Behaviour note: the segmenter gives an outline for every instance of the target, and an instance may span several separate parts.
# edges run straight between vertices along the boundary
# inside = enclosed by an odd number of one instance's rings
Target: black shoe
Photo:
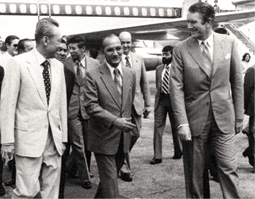
[[[91,181],[86,180],[82,182],[81,186],[86,189],[91,189],[92,188],[92,184]]]
[[[95,176],[91,173],[89,173],[90,178],[93,178]]]
[[[121,171],[120,172],[120,178],[124,181],[128,182],[132,182],[132,180],[133,180],[130,172],[125,173]]]
[[[150,162],[150,164],[155,165],[153,164],[158,164],[162,162],[162,159],[157,159],[153,158]]]
[[[4,196],[5,194],[5,189],[3,185],[1,183],[0,188],[0,196]]]
[[[174,159],[180,159],[182,157],[182,153],[178,154],[173,154],[175,155],[171,158]]]
[[[15,184],[15,180],[11,179],[10,179],[3,184],[6,186],[14,186]]]
[[[249,147],[247,148],[243,151],[242,155],[245,157],[249,156]]]

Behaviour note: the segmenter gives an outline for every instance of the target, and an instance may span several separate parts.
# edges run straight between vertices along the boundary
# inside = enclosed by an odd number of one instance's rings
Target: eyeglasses
[[[120,46],[118,46],[114,48],[106,48],[106,52],[109,54],[113,54],[115,50],[116,51],[117,51],[118,54],[122,49],[122,47]]]

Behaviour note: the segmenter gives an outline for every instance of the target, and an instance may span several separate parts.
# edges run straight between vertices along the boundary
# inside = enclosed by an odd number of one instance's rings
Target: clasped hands
[[[1,151],[1,155],[3,159],[5,164],[7,164],[8,161],[12,159],[13,159],[14,151],[14,143],[9,143],[11,144],[2,144]]]
[[[136,129],[136,125],[131,122],[131,118],[117,118],[113,123],[114,126],[119,129],[125,131],[130,131],[134,129],[135,127]]]

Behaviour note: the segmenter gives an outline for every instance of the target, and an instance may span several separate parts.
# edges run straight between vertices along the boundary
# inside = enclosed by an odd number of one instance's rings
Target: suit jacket
[[[1,65],[0,68],[0,94],[1,92],[2,83],[4,76],[4,69]]]
[[[255,79],[255,65],[249,67],[245,75],[244,80],[244,104],[245,114],[249,115],[250,116],[254,117],[254,95],[255,85],[254,87]]]
[[[73,57],[68,57],[64,63],[64,68],[66,83],[67,96],[68,114],[68,118],[75,118],[78,114],[79,109],[81,111],[81,115],[83,119],[89,119],[89,117],[87,113],[86,112],[84,105],[84,82],[80,84],[80,83],[76,81],[75,74],[75,64],[72,58]],[[89,71],[99,66],[99,61],[91,58],[87,56],[85,56],[86,67],[86,71]],[[80,96],[78,96],[76,101],[72,102],[71,106],[70,104],[70,100],[73,92],[74,85],[81,87],[81,89]],[[85,73],[84,80],[85,82],[85,77],[86,75]]]
[[[170,75],[170,86],[171,100],[178,126],[182,124],[189,124],[193,136],[197,136],[200,135],[204,128],[208,115],[210,106],[211,107],[215,120],[220,130],[225,133],[235,133],[235,120],[243,120],[243,92],[241,59],[240,58],[235,40],[228,36],[214,33],[214,46],[212,71],[211,75],[207,73],[198,41],[190,37],[177,45],[174,49],[172,65]]]
[[[131,110],[135,94],[136,83],[135,80],[135,72],[129,68],[122,67],[123,75],[123,92],[122,107],[118,99],[118,95],[116,86],[111,76],[109,69],[105,63],[98,68],[87,73],[85,84],[85,107],[87,112],[90,116],[91,131],[89,131],[88,140],[88,149],[93,152],[98,153],[109,155],[113,155],[117,153],[121,137],[122,131],[113,126],[113,122],[118,118],[124,117],[127,118],[131,118]],[[124,148],[125,152],[129,151],[130,139],[131,136],[130,132],[123,132]]]
[[[55,59],[50,59],[51,67],[50,71],[51,77],[51,91],[49,105],[47,105],[47,102],[44,83],[41,66],[37,59],[37,55],[35,49],[27,53],[17,56],[10,60],[5,68],[5,75],[2,87],[1,106],[1,144],[14,143],[15,145],[15,152],[17,155],[29,157],[40,157],[44,151],[48,135],[49,125],[51,129],[54,142],[57,150],[59,154],[62,154],[62,143],[67,141],[67,119],[66,90],[63,66],[60,62]]]
[[[150,91],[149,85],[146,73],[146,71],[143,59],[142,57],[134,53],[130,52],[130,55],[132,63],[132,68],[136,73],[136,86],[134,104],[134,108],[136,112],[138,115],[142,115],[144,110],[144,106],[149,107],[151,106]]]

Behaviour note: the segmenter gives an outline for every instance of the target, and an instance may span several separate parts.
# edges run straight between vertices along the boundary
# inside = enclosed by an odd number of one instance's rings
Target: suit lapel
[[[162,75],[164,67],[164,65],[161,65],[158,70],[158,88],[161,89],[162,81]]]
[[[189,40],[188,41],[188,50],[190,54],[194,60],[206,74],[209,78],[210,77],[210,73],[205,66],[203,58],[200,47],[199,48],[199,44],[197,40],[192,38]]]
[[[132,63],[132,68],[134,68],[134,69],[138,66],[139,66],[138,62],[139,62],[137,58],[134,53],[131,53],[130,51],[130,55]]]
[[[214,75],[216,71],[220,61],[222,60],[220,59],[219,58],[223,56],[222,52],[223,46],[224,41],[219,38],[215,33],[214,36],[214,44],[213,59],[212,78],[213,76]]]
[[[54,65],[54,61],[52,59],[51,61],[51,90],[50,97],[49,106],[49,110],[50,110],[52,106],[55,99],[57,90],[60,80],[61,74],[60,76],[61,71],[55,66],[57,65]]]
[[[127,70],[129,70],[124,67],[125,66],[122,66],[123,76],[123,91],[122,106],[122,111],[123,111],[125,106],[127,102],[128,97],[130,90],[130,76]]]
[[[36,86],[37,90],[38,93],[46,108],[47,106],[47,102],[45,89],[44,82],[42,74],[42,69],[40,67],[40,63],[37,61],[35,51],[31,51],[31,56],[28,56],[29,59],[27,60],[28,66],[29,67],[27,67]]]
[[[100,68],[99,69],[102,74],[101,78],[105,85],[105,86],[115,102],[118,106],[120,109],[121,107],[121,103],[119,99],[119,96],[118,95],[116,86],[113,80],[109,70],[106,64],[106,63]]]

